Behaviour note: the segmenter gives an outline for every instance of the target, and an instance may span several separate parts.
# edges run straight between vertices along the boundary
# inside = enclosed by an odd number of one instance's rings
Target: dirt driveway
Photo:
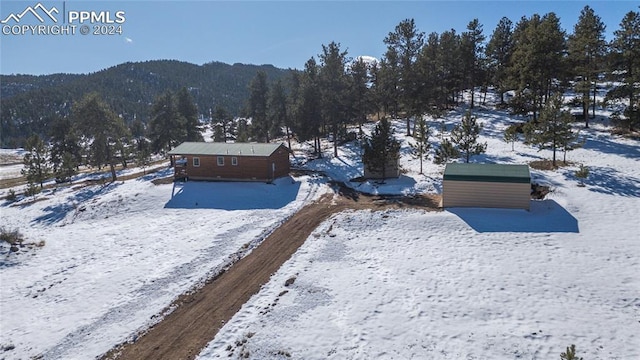
[[[336,194],[325,195],[317,201],[304,207],[278,228],[248,255],[237,262],[226,271],[192,293],[180,296],[174,303],[175,309],[161,321],[139,336],[135,342],[119,345],[106,354],[102,359],[161,359],[174,360],[195,358],[206,345],[211,341],[222,327],[270,278],[298,249],[313,231],[325,220],[335,213],[349,209],[367,209],[380,210],[390,208],[418,208],[428,210],[438,210],[439,196],[397,197],[366,196],[341,186]]]

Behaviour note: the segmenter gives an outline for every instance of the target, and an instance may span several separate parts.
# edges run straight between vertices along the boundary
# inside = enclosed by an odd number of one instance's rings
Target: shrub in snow
[[[569,347],[567,347],[566,352],[561,353],[560,358],[563,360],[583,360],[583,358],[581,357],[577,357],[575,353],[575,345],[573,344]]]
[[[18,246],[22,245],[24,241],[24,237],[19,231],[18,229],[10,230],[5,229],[3,226],[0,230],[0,243],[6,243],[10,245],[10,252],[14,252],[18,251]]]
[[[582,181],[588,177],[589,173],[589,168],[581,164],[579,169],[575,171],[574,175],[578,178],[580,179],[579,186],[584,186],[584,182]]]
[[[8,192],[7,197],[6,195],[6,200],[12,203],[16,201],[17,201],[17,195],[13,189],[10,189]]]

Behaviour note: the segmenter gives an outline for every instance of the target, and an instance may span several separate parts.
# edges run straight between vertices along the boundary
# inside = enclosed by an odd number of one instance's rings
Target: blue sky
[[[137,1],[40,1],[48,10],[55,6],[60,12],[79,11],[108,12],[113,20],[117,11],[123,11],[122,35],[80,35],[78,22],[75,35],[56,35],[6,34],[17,24],[12,20],[6,23],[0,38],[0,74],[90,73],[128,61],[172,59],[199,64],[214,61],[232,63],[271,64],[284,68],[302,68],[306,60],[321,52],[321,46],[332,41],[339,42],[351,57],[366,55],[380,57],[385,51],[384,38],[403,19],[414,18],[418,29],[426,33],[444,31],[452,28],[461,33],[471,19],[478,18],[488,38],[501,17],[506,16],[516,23],[521,17],[554,12],[560,17],[563,29],[570,33],[583,6],[590,5],[607,25],[607,38],[611,38],[626,12],[640,10],[636,1],[452,1]],[[2,1],[0,5],[0,20],[36,5],[38,1]],[[40,24],[33,16],[28,15],[18,24]],[[45,19],[47,25],[55,24],[50,20]],[[95,24],[85,23],[93,30]]]

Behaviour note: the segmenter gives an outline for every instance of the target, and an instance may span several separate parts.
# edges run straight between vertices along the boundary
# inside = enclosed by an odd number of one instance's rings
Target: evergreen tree
[[[513,37],[514,41],[514,46],[509,67],[509,71],[513,86],[516,90],[516,97],[512,103],[514,112],[524,114],[532,112],[535,123],[541,107],[545,104],[556,86],[556,81],[564,79],[566,71],[564,57],[566,50],[565,34],[560,25],[559,18],[553,13],[549,13],[541,17],[536,13],[529,19],[523,17],[516,26]]]
[[[507,68],[510,60],[513,46],[513,23],[506,17],[502,17],[493,32],[485,50],[488,61],[488,65],[491,81],[495,86],[500,95],[500,104],[505,105],[504,94],[508,88]]]
[[[214,132],[213,141],[218,142],[227,142],[227,137],[231,135],[232,131],[230,131],[232,127],[232,118],[224,107],[220,105],[217,105],[213,113],[212,120],[212,125]]]
[[[180,115],[180,119],[182,119],[184,128],[184,137],[183,141],[194,142],[199,142],[203,141],[202,132],[198,118],[198,109],[191,95],[188,91],[186,87],[182,87],[175,96],[176,100],[176,110]]]
[[[52,122],[49,128],[49,135],[51,147],[51,162],[55,176],[61,179],[65,179],[69,178],[75,174],[75,170],[82,160],[81,153],[81,147],[79,143],[79,139],[73,126],[71,119],[68,117],[56,117]]]
[[[43,188],[43,184],[51,174],[51,167],[49,162],[50,150],[47,144],[36,133],[27,140],[25,147],[26,153],[23,158],[24,169],[21,170],[22,175],[25,176],[29,184],[39,184],[41,189]]]
[[[333,136],[334,157],[338,156],[337,148],[340,137],[340,133],[342,126],[346,123],[347,111],[346,99],[348,87],[347,79],[345,69],[347,51],[340,51],[340,43],[332,42],[328,45],[322,45],[323,52],[318,56],[320,57],[321,65],[318,77],[321,97],[321,103],[322,115],[324,123],[330,126],[330,130]]]
[[[529,122],[524,128],[525,140],[526,142],[539,148],[539,150],[548,149],[552,151],[553,155],[552,163],[555,168],[557,166],[556,157],[556,152],[564,147],[567,150],[571,150],[565,145],[572,143],[577,139],[577,135],[572,131],[571,125],[572,117],[568,112],[562,110],[562,100],[560,95],[555,95],[545,106],[542,110],[538,123]]]
[[[272,84],[269,92],[268,105],[268,111],[267,115],[270,119],[269,121],[271,128],[271,133],[275,135],[277,134],[281,134],[281,126],[288,123],[287,97],[285,91],[282,81],[279,79]],[[289,128],[286,126],[286,134],[289,147],[290,145],[289,132]]]
[[[470,111],[467,111],[462,119],[461,123],[454,126],[451,132],[451,138],[452,142],[459,150],[464,158],[466,163],[468,163],[472,155],[478,155],[483,153],[486,151],[487,143],[478,143],[478,139],[481,128],[481,125],[476,122],[476,117],[472,116]]]
[[[581,99],[585,124],[585,128],[589,126],[588,108],[590,103],[593,107],[593,117],[595,117],[595,100],[597,88],[597,79],[599,74],[603,67],[602,65],[606,45],[604,37],[605,25],[589,6],[585,6],[581,12],[578,22],[575,24],[573,33],[568,40],[569,60],[573,69],[573,75],[579,78],[576,85],[576,92],[581,93]],[[593,92],[593,101],[590,100],[590,93]]]
[[[358,127],[360,136],[362,133],[362,125],[366,120],[367,115],[371,109],[368,82],[369,84],[368,68],[367,64],[360,57],[356,61],[352,62],[349,71],[349,98],[351,105],[351,115]]]
[[[321,157],[322,153],[320,143],[320,130],[322,121],[321,102],[320,98],[321,96],[319,85],[319,68],[313,56],[305,64],[305,68],[301,77],[299,95],[294,108],[294,113],[296,128],[296,132],[299,141],[314,140],[314,152]]]
[[[127,141],[129,134],[128,130],[124,123],[122,118],[115,114],[96,92],[87,95],[78,103],[74,104],[72,111],[79,134],[84,138],[84,142],[90,144],[90,157],[92,165],[101,166],[107,163],[110,167],[113,182],[118,178],[115,169],[115,164],[117,160],[117,150],[121,149],[123,142]]]
[[[387,177],[387,173],[389,162],[398,158],[400,147],[400,143],[394,137],[390,122],[384,116],[375,127],[370,137],[366,138],[363,144],[363,162],[367,168],[374,172],[381,172],[383,180]]]
[[[391,114],[393,118],[397,118],[399,113],[399,107],[400,87],[399,83],[400,75],[400,70],[398,64],[398,54],[394,48],[388,48],[384,56],[380,62],[375,83],[374,84],[376,91],[376,97],[380,107],[388,114]]]
[[[398,65],[399,71],[398,83],[399,87],[399,101],[407,117],[407,136],[411,136],[410,116],[416,116],[421,115],[422,105],[420,93],[420,87],[421,83],[415,73],[416,69],[415,64],[424,42],[424,33],[419,31],[416,27],[414,19],[405,19],[396,26],[394,32],[390,32],[384,41],[388,48],[393,50],[397,56],[396,60]]]
[[[506,128],[503,136],[503,140],[508,143],[511,143],[512,147],[512,151],[514,151],[514,143],[520,139],[520,135],[518,131],[518,127],[515,125],[510,125],[510,126]]]
[[[463,75],[462,70],[464,67],[462,63],[461,48],[461,39],[460,35],[456,34],[455,30],[451,29],[442,33],[439,40],[439,49],[437,63],[439,69],[439,78],[442,85],[442,97],[441,104],[447,106],[453,104],[458,105],[458,96],[462,90],[463,86]]]
[[[167,91],[157,98],[152,106],[151,115],[151,119],[149,125],[149,134],[152,145],[152,150],[157,153],[167,152],[182,142],[187,137],[186,128],[182,125],[186,122],[177,109],[175,98],[171,92]]]
[[[483,51],[483,44],[485,37],[483,34],[483,28],[477,19],[473,19],[467,26],[467,31],[462,34],[461,52],[462,56],[463,68],[466,87],[471,88],[471,97],[470,108],[474,109],[474,88],[480,84],[481,76],[484,62],[482,57]]]
[[[57,182],[62,182],[71,181],[72,177],[77,174],[77,169],[79,165],[76,157],[72,154],[68,152],[64,152],[61,157],[60,161],[58,165],[55,169],[53,173],[55,177]]]
[[[613,63],[612,70],[619,75],[622,84],[607,93],[607,100],[617,99],[616,100],[627,99],[628,105],[622,114],[616,114],[617,122],[619,126],[631,131],[640,127],[640,89],[637,85],[640,81],[640,12],[630,11],[625,15],[620,24],[620,28],[613,33],[615,37],[611,44],[615,61]]]
[[[302,72],[292,71],[289,80],[289,91],[286,95],[286,101],[287,115],[284,122],[286,135],[287,136],[288,146],[291,150],[291,139],[295,130],[297,121],[296,118],[297,102],[300,97],[302,83]]]
[[[436,149],[434,157],[434,163],[439,164],[443,164],[448,162],[453,159],[460,157],[460,152],[448,138],[444,138],[441,143],[439,147]]]
[[[270,132],[272,128],[267,112],[268,98],[267,74],[263,71],[258,71],[256,75],[249,85],[249,90],[250,92],[247,104],[247,114],[251,119],[251,127],[253,132],[257,139],[269,144],[270,138]]]
[[[416,63],[417,70],[417,76],[421,79],[422,85],[420,93],[423,99],[423,103],[427,112],[431,112],[435,109],[445,107],[446,100],[446,96],[443,97],[441,73],[440,71],[442,68],[438,62],[440,49],[439,36],[436,32],[429,34],[426,41],[423,46]]]
[[[249,142],[249,127],[247,123],[247,120],[243,118],[239,119],[238,118],[237,127],[237,134],[236,139],[235,141],[239,143],[244,143]]]
[[[410,143],[412,150],[412,155],[420,160],[420,170],[419,174],[423,174],[423,160],[426,158],[427,154],[431,147],[431,145],[429,142],[430,131],[427,123],[424,117],[419,117],[416,123],[416,127],[414,131],[414,143]]]

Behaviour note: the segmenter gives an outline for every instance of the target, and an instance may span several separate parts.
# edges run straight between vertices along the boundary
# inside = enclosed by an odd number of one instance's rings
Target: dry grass
[[[529,165],[532,168],[538,170],[556,170],[556,169],[568,166],[572,166],[574,164],[570,162],[564,162],[560,160],[556,160],[556,164],[554,167],[552,160],[544,159],[546,160],[538,160],[530,162]]]

